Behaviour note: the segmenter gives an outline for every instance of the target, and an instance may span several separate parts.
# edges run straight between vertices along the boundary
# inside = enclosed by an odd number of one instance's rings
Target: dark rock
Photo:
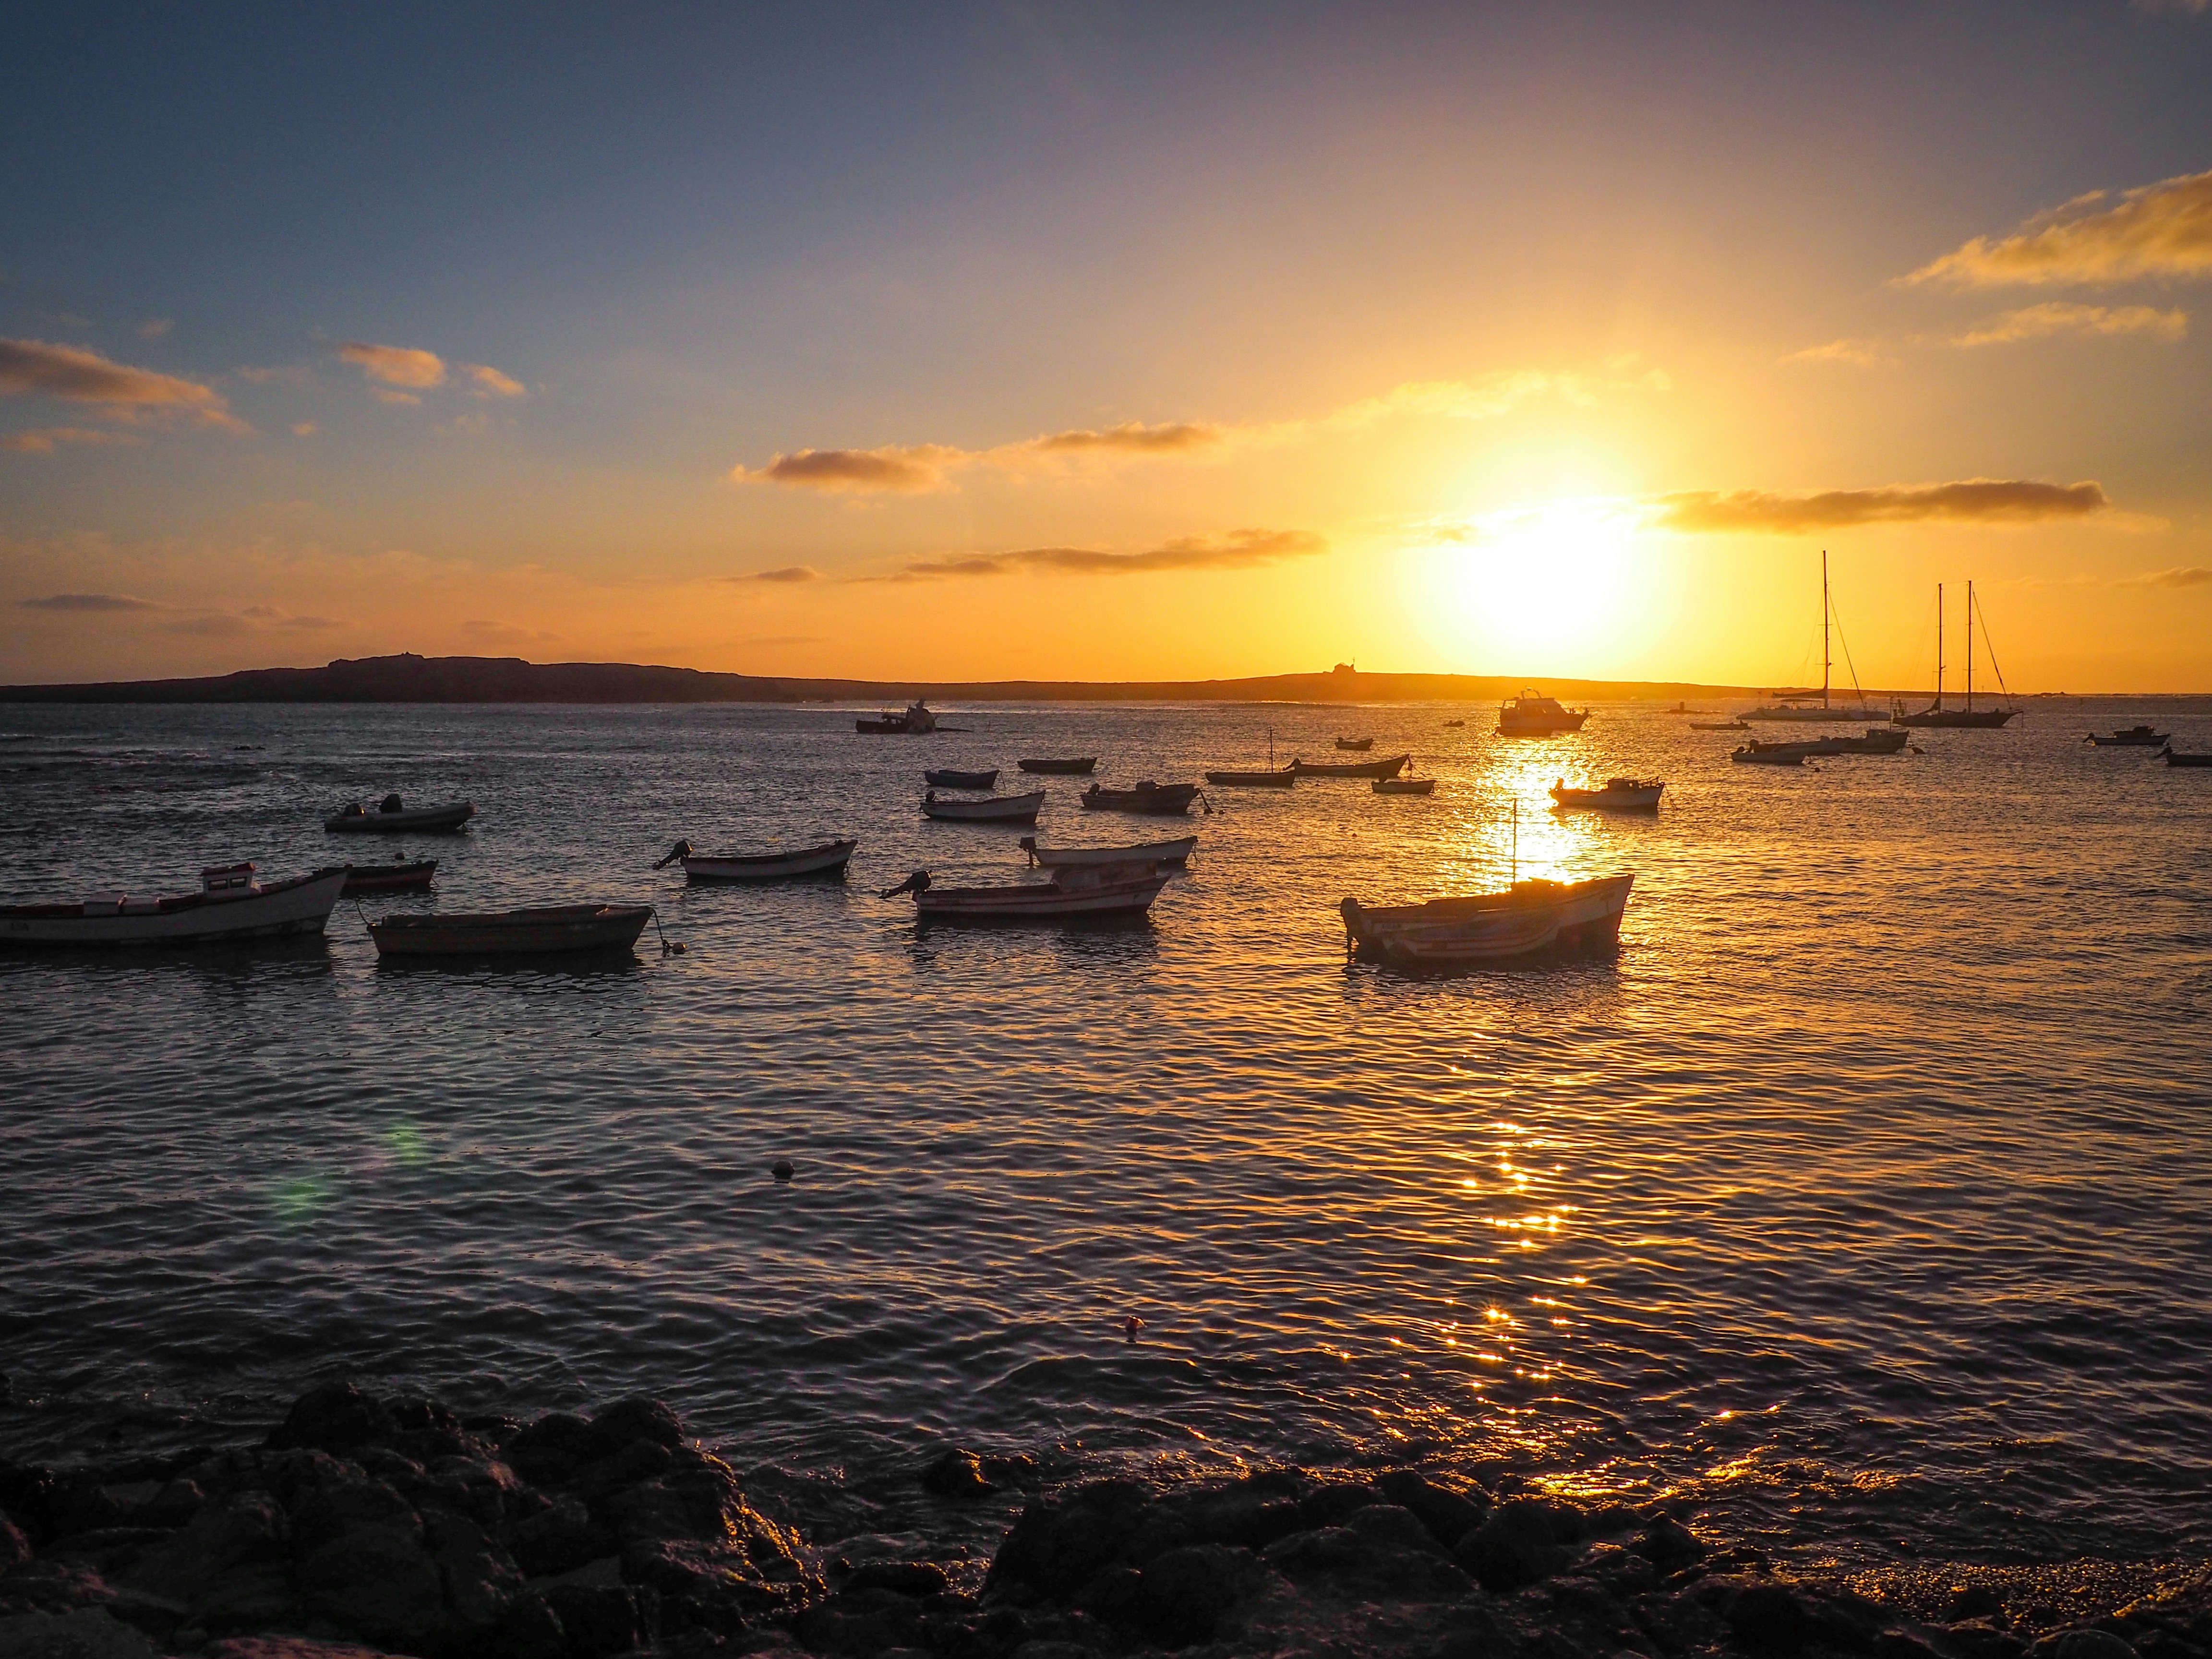
[[[52,1538],[51,1511],[52,1495],[57,1483],[52,1471],[43,1467],[19,1465],[0,1459],[0,1510],[21,1527],[34,1546]]]
[[[1945,1617],[1953,1622],[2002,1617],[2005,1605],[1998,1593],[1987,1583],[1968,1583],[1954,1586],[1945,1606]]]
[[[107,1606],[118,1601],[118,1592],[108,1585],[96,1571],[87,1565],[61,1560],[36,1559],[9,1570],[0,1582],[0,1601],[4,1601],[11,1611],[65,1612],[88,1606]]]
[[[1872,1644],[1875,1659],[1948,1659],[1947,1656],[1918,1633],[1904,1630],[1888,1630],[1880,1633]]]
[[[676,1458],[670,1449],[650,1440],[639,1439],[607,1455],[576,1468],[568,1484],[587,1500],[598,1499],[656,1479],[673,1467]]]
[[[503,1619],[507,1605],[522,1589],[523,1575],[517,1563],[471,1518],[438,1510],[424,1516],[425,1541],[442,1579],[450,1622],[465,1631],[486,1634]]]
[[[392,1527],[412,1533],[418,1526],[414,1507],[390,1485],[340,1464],[326,1478],[301,1486],[290,1505],[290,1517],[302,1549],[311,1550],[358,1527]]]
[[[1116,1559],[1138,1532],[1150,1502],[1150,1493],[1136,1482],[1109,1480],[1079,1487],[1058,1503],[1039,1500],[1026,1505],[1000,1547],[990,1568],[989,1583],[1018,1582],[1058,1599],[1066,1599],[1102,1567]]]
[[[1685,1525],[1672,1516],[1662,1514],[1650,1522],[1627,1547],[1667,1575],[1680,1571],[1707,1557],[1710,1547]]]
[[[941,1567],[928,1562],[876,1561],[861,1564],[854,1572],[843,1588],[849,1590],[881,1589],[912,1597],[921,1597],[941,1594],[949,1588],[950,1578]]]
[[[920,1481],[924,1489],[938,1496],[964,1498],[985,1496],[998,1489],[987,1479],[980,1459],[974,1453],[960,1449],[949,1449],[933,1460],[921,1472]]]
[[[428,1551],[410,1514],[408,1524],[382,1523],[356,1526],[309,1552],[298,1563],[297,1579],[304,1601],[313,1612],[343,1629],[410,1650],[420,1650],[444,1622],[443,1583],[437,1564]]]
[[[573,1414],[557,1412],[546,1413],[525,1426],[508,1441],[505,1449],[507,1459],[523,1480],[537,1486],[562,1486],[576,1468],[605,1455],[591,1424]]]
[[[1462,1540],[1455,1553],[1459,1565],[1492,1593],[1505,1593],[1542,1580],[1564,1566],[1570,1555],[1557,1539],[1553,1506],[1540,1499],[1516,1498],[1499,1504],[1480,1527]]]
[[[1213,1543],[1168,1551],[1144,1567],[1127,1614],[1151,1638],[1171,1648],[1211,1639],[1231,1610],[1251,1594],[1265,1577],[1257,1558],[1250,1552]]]
[[[286,1516],[270,1493],[240,1491],[204,1505],[186,1526],[163,1543],[147,1551],[124,1577],[132,1587],[186,1604],[196,1604],[228,1571],[245,1565],[274,1563],[282,1554],[290,1534]]]
[[[1098,1620],[1117,1625],[1131,1622],[1143,1583],[1140,1570],[1126,1564],[1118,1563],[1102,1568],[1076,1592],[1073,1600],[1078,1608]]]
[[[641,1587],[568,1583],[553,1587],[547,1592],[547,1601],[566,1633],[568,1659],[601,1659],[643,1644],[656,1632],[658,1601],[653,1591]]]
[[[2083,1627],[2058,1631],[2035,1642],[2028,1650],[2030,1659],[2136,1659],[2135,1648],[2124,1638],[2106,1630]]]
[[[1338,1483],[1318,1486],[1298,1499],[1300,1530],[1312,1530],[1338,1526],[1355,1510],[1387,1500],[1377,1487],[1363,1483]]]
[[[519,1523],[514,1529],[514,1555],[522,1570],[532,1577],[550,1577],[568,1572],[592,1560],[615,1554],[619,1545],[613,1531],[594,1522],[583,1504],[572,1497],[563,1497],[545,1510]]]
[[[208,1659],[389,1659],[388,1656],[371,1649],[350,1644],[332,1643],[292,1636],[251,1636],[229,1638],[215,1642],[204,1650]]]
[[[183,1477],[167,1480],[144,1505],[138,1517],[147,1524],[173,1528],[185,1526],[205,1503],[207,1495],[197,1483]]]
[[[1800,1648],[1813,1632],[1814,1621],[1804,1602],[1790,1585],[1778,1583],[1751,1583],[1736,1591],[1728,1605],[1726,1617],[1730,1633],[1742,1645],[1765,1652],[1790,1653]]]
[[[603,1408],[590,1419],[590,1426],[603,1449],[613,1452],[641,1439],[672,1450],[684,1444],[684,1425],[676,1412],[663,1401],[635,1395]]]
[[[399,1429],[390,1408],[349,1382],[337,1382],[313,1388],[294,1402],[284,1421],[264,1442],[269,1449],[310,1448],[338,1453],[390,1439]]]
[[[21,1531],[10,1522],[0,1517],[0,1571],[30,1559],[32,1553],[29,1542]]]
[[[1474,1587],[1467,1574],[1444,1559],[1424,1534],[1423,1547],[1411,1551],[1362,1534],[1347,1526],[1301,1532],[1279,1540],[1262,1553],[1263,1561],[1295,1583],[1368,1594],[1384,1590],[1415,1600],[1462,1596]]]
[[[1986,1616],[1957,1620],[1944,1627],[1943,1634],[1948,1643],[1972,1659],[2016,1659],[2027,1650],[2027,1644],[1992,1618]]]
[[[120,1621],[102,1608],[90,1607],[62,1613],[40,1613],[0,1618],[0,1654],[9,1659],[156,1659],[157,1650],[143,1633]]]
[[[793,1632],[811,1653],[860,1659],[893,1648],[920,1646],[926,1638],[923,1616],[912,1598],[884,1589],[841,1591],[810,1607],[793,1620]]]
[[[51,1536],[57,1539],[112,1528],[126,1520],[126,1508],[88,1472],[56,1477],[48,1496],[46,1520]]]
[[[568,1652],[568,1635],[561,1620],[544,1595],[526,1593],[510,1602],[486,1646],[489,1659],[553,1659]]]
[[[1371,1543],[1392,1549],[1444,1556],[1449,1553],[1424,1523],[1409,1510],[1393,1504],[1368,1505],[1352,1512],[1344,1522],[1345,1528]]]
[[[1482,1522],[1486,1509],[1463,1495],[1432,1483],[1414,1471],[1401,1470],[1385,1474],[1375,1484],[1389,1502],[1415,1515],[1439,1545],[1448,1551],[1455,1549],[1460,1540]]]

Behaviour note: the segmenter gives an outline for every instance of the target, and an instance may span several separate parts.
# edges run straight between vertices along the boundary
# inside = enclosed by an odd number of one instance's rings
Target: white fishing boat
[[[98,894],[80,902],[0,906],[0,943],[88,945],[180,945],[319,933],[347,884],[348,871],[341,866],[266,885],[255,881],[255,865],[245,863],[204,871],[202,890],[180,896],[138,897],[122,891]]]
[[[887,899],[912,892],[922,921],[989,923],[1127,919],[1144,915],[1171,877],[1152,860],[1141,860],[1109,864],[1076,866],[1059,870],[1047,883],[948,888],[933,887],[928,871],[920,871],[880,896]]]
[[[406,808],[397,793],[387,795],[374,811],[356,801],[325,821],[325,831],[342,833],[397,833],[443,831],[460,829],[477,814],[472,803],[466,801],[430,807]]]
[[[1586,721],[1589,711],[1568,709],[1553,698],[1524,688],[1516,698],[1506,701],[1500,707],[1497,732],[1504,736],[1549,736],[1578,732]]]
[[[946,821],[1017,823],[1034,823],[1047,795],[1042,790],[1016,795],[994,796],[981,799],[959,799],[942,797],[932,790],[925,793],[921,808],[927,817]]]
[[[1158,842],[1126,847],[1042,848],[1034,836],[1023,836],[1018,843],[1029,854],[1032,866],[1055,868],[1142,861],[1179,866],[1185,864],[1197,844],[1198,837],[1192,836]]]
[[[872,717],[863,717],[855,720],[855,731],[860,734],[927,734],[938,730],[937,714],[927,708],[924,700],[918,698],[902,713],[886,713]]]
[[[1609,778],[1602,788],[1593,789],[1568,787],[1559,779],[1549,792],[1557,805],[1561,807],[1620,811],[1656,811],[1666,785],[1662,780],[1626,777]]]
[[[1574,953],[1600,953],[1613,950],[1634,877],[1628,875],[1566,884],[1535,879],[1514,882],[1508,890],[1403,906],[1370,908],[1348,896],[1339,906],[1346,927],[1347,945],[1356,955],[1408,969],[1457,968]]]
[[[845,839],[786,852],[732,856],[704,856],[695,854],[688,840],[677,842],[669,854],[654,864],[655,870],[680,860],[688,878],[696,881],[763,881],[807,877],[842,878],[857,846],[857,840]]]

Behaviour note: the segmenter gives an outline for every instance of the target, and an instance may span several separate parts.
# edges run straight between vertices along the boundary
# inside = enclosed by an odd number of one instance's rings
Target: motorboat
[[[1077,866],[1057,870],[1048,882],[952,888],[933,887],[928,871],[919,871],[881,896],[886,899],[912,892],[920,920],[925,922],[1007,923],[1135,918],[1144,915],[1171,877],[1149,859],[1125,862]]]
[[[1910,730],[1875,726],[1867,727],[1861,737],[1834,737],[1813,739],[1818,753],[1825,755],[1893,755],[1901,752],[1910,741]]]
[[[927,785],[936,787],[973,790],[989,790],[994,787],[999,775],[997,770],[968,771],[941,769],[924,771],[925,781]]]
[[[1588,717],[1589,711],[1567,709],[1556,700],[1525,687],[1517,696],[1501,704],[1497,731],[1500,735],[1543,737],[1579,732]]]
[[[1276,769],[1256,770],[1209,770],[1203,775],[1206,784],[1224,787],[1250,787],[1289,788],[1295,784],[1299,773],[1294,765]]]
[[[289,880],[264,884],[256,881],[256,866],[248,862],[204,870],[200,891],[181,895],[138,897],[124,891],[100,892],[81,902],[0,906],[0,943],[108,946],[195,944],[321,933],[349,879],[345,867],[327,868]]]
[[[2212,754],[2185,753],[2173,750],[2169,744],[2160,751],[2160,756],[2169,768],[2203,768],[2212,767]]]
[[[2087,740],[2096,746],[2146,747],[2157,748],[2169,746],[2170,735],[2156,732],[2148,725],[2139,724],[2130,727],[2116,730],[2108,734],[2088,733]]]
[[[350,896],[364,893],[401,890],[416,890],[429,888],[438,864],[436,859],[379,865],[349,865],[345,867],[346,878],[342,896]]]
[[[1340,737],[1334,739],[1334,749],[1342,751],[1362,752],[1371,751],[1375,740],[1372,736],[1354,739]]]
[[[1394,778],[1410,763],[1412,757],[1407,753],[1377,761],[1364,763],[1306,763],[1301,757],[1291,763],[1291,771],[1296,776],[1376,779]]]
[[[842,878],[857,845],[857,840],[842,839],[791,851],[733,856],[704,856],[695,854],[688,840],[678,841],[653,867],[657,870],[680,860],[688,878],[694,881],[754,882],[801,878]]]
[[[927,708],[924,699],[918,698],[902,713],[885,713],[877,716],[859,718],[855,722],[855,732],[861,734],[926,734],[937,730],[937,715]]]
[[[1748,731],[1753,728],[1745,721],[1739,720],[1732,720],[1724,721],[1688,721],[1689,729],[1695,731],[1715,732],[1739,732]]]
[[[384,917],[368,925],[380,957],[494,957],[629,951],[654,914],[651,905],[578,904],[479,914],[404,914]]]
[[[1731,752],[1730,759],[1734,763],[1800,766],[1809,757],[1821,752],[1818,745],[1810,742],[1754,742],[1739,747]]]
[[[1437,781],[1432,777],[1412,778],[1376,778],[1370,784],[1371,791],[1377,794],[1390,795],[1427,796],[1433,793]]]
[[[1043,790],[1015,795],[998,795],[978,799],[941,797],[933,790],[926,793],[921,807],[926,817],[942,821],[985,822],[1034,823],[1047,797]]]
[[[1662,780],[1626,777],[1609,778],[1601,788],[1594,789],[1567,787],[1562,779],[1556,782],[1549,793],[1559,807],[1620,811],[1656,811],[1666,784]]]
[[[466,801],[431,807],[407,808],[397,793],[386,795],[374,811],[357,800],[325,821],[325,831],[345,833],[392,833],[448,831],[459,830],[477,814],[473,804]]]
[[[1178,866],[1184,865],[1197,844],[1198,836],[1193,836],[1166,841],[1127,847],[1042,848],[1034,836],[1023,836],[1018,843],[1029,855],[1031,866],[1052,868],[1142,861]]]
[[[1906,728],[1984,729],[2001,728],[2016,715],[2017,710],[1997,707],[1977,710],[1973,708],[1973,621],[1979,609],[1971,580],[1967,583],[1966,694],[1964,708],[1945,708],[1944,617],[1943,585],[1939,583],[1936,589],[1936,680],[1933,699],[1925,709],[1907,710],[1900,702],[1893,702],[1892,724]],[[1984,617],[1984,637],[1986,643],[1989,630]]]
[[[1349,896],[1340,902],[1349,948],[1355,955],[1410,970],[1461,968],[1577,953],[1601,953],[1613,950],[1634,878],[1632,874],[1565,884],[1538,879],[1515,881],[1507,890],[1401,906],[1368,908]]]
[[[1119,811],[1156,816],[1177,816],[1184,814],[1200,793],[1198,784],[1160,784],[1146,780],[1126,789],[1109,789],[1094,783],[1079,797],[1086,810]]]
[[[1048,758],[1023,758],[1018,763],[1020,771],[1030,774],[1056,775],[1088,775],[1093,771],[1097,763],[1096,757]]]

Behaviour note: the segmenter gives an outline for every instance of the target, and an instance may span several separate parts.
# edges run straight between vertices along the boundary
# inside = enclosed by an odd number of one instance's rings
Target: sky
[[[880,678],[1212,678],[1328,667],[1796,685],[1820,678],[1822,553],[1833,592],[1838,684],[1930,685],[1942,583],[1950,685],[1961,680],[1967,580],[1975,584],[1976,679],[2024,691],[2212,691],[2212,11],[2201,3],[1968,5],[296,6],[8,8],[0,29],[0,681],[144,678],[413,651]]]

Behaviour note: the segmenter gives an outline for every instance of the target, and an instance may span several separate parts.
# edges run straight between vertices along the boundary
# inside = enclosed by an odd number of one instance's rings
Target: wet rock
[[[1167,1551],[1143,1568],[1126,1614],[1146,1636],[1169,1647],[1180,1647],[1212,1639],[1234,1607],[1251,1595],[1266,1577],[1258,1559],[1250,1551],[1215,1544],[1205,1544]]]
[[[2028,1650],[2030,1659],[2136,1659],[2135,1648],[2124,1638],[2107,1631],[2092,1628],[2075,1628],[2057,1632],[2035,1642]]]
[[[599,1659],[640,1646],[651,1638],[657,1623],[657,1598],[651,1589],[628,1586],[568,1583],[551,1588],[545,1599],[566,1634],[566,1651],[569,1659]]]
[[[669,1449],[653,1441],[641,1439],[574,1469],[568,1483],[587,1500],[595,1500],[656,1479],[672,1468],[677,1459]]]
[[[574,1497],[562,1497],[546,1510],[517,1525],[514,1530],[514,1554],[523,1571],[533,1577],[557,1576],[617,1553],[618,1546],[614,1531],[594,1522],[586,1506]]]
[[[1726,1617],[1730,1633],[1741,1645],[1765,1652],[1790,1654],[1798,1650],[1813,1632],[1814,1621],[1808,1607],[1792,1587],[1783,1583],[1753,1583],[1739,1589],[1728,1605]]]
[[[144,1634],[100,1608],[83,1608],[64,1613],[31,1613],[0,1619],[0,1654],[9,1659],[157,1659],[157,1650]]]
[[[923,1468],[919,1480],[924,1489],[938,1496],[958,1498],[972,1498],[989,1495],[998,1488],[987,1478],[980,1458],[974,1453],[957,1448],[946,1449]]]
[[[307,1448],[339,1453],[391,1439],[400,1427],[390,1408],[349,1382],[337,1382],[319,1386],[295,1400],[282,1425],[264,1443],[270,1449]]]
[[[311,1483],[301,1483],[290,1505],[290,1517],[302,1549],[311,1550],[358,1527],[390,1527],[413,1533],[419,1527],[413,1505],[390,1485],[350,1466],[340,1464]]]
[[[684,1425],[676,1412],[664,1402],[640,1395],[614,1402],[592,1417],[589,1425],[601,1445],[611,1452],[643,1440],[672,1450],[684,1444]]]
[[[193,1606],[204,1600],[211,1586],[227,1583],[232,1570],[248,1565],[272,1565],[281,1558],[289,1536],[289,1521],[273,1497],[264,1492],[243,1490],[204,1505],[187,1525],[166,1541],[144,1553],[124,1579],[137,1589]]]
[[[1967,1583],[1954,1586],[1945,1605],[1944,1616],[1952,1622],[2000,1618],[2004,1614],[2004,1601],[1996,1590],[1987,1583]]]
[[[921,1645],[925,1639],[924,1618],[912,1598],[887,1589],[843,1590],[810,1607],[793,1621],[793,1632],[809,1652],[828,1656],[873,1656],[892,1648]]]
[[[1957,1620],[1942,1628],[1947,1643],[1971,1659],[2017,1659],[2027,1651],[2027,1644],[1991,1617]]]
[[[1319,1486],[1304,1495],[1298,1501],[1300,1530],[1312,1530],[1339,1526],[1355,1510],[1386,1501],[1379,1488],[1364,1483],[1335,1483]]]
[[[1438,1544],[1449,1552],[1484,1521],[1486,1509],[1466,1496],[1437,1485],[1413,1471],[1400,1470],[1384,1474],[1374,1484],[1388,1501],[1415,1515]]]
[[[879,1561],[860,1564],[842,1587],[848,1589],[882,1589],[912,1597],[921,1597],[941,1594],[949,1589],[950,1579],[943,1569],[933,1563]]]
[[[1570,1556],[1556,1534],[1554,1506],[1538,1499],[1517,1498],[1499,1504],[1480,1527],[1462,1540],[1455,1553],[1458,1565],[1492,1593],[1506,1593],[1538,1582],[1562,1568]]]
[[[1443,1557],[1448,1553],[1425,1525],[1409,1510],[1393,1504],[1364,1506],[1348,1516],[1344,1527],[1371,1543],[1398,1551],[1421,1553]]]
[[[1266,1564],[1293,1582],[1316,1588],[1366,1595],[1383,1591],[1418,1601],[1462,1596],[1474,1587],[1468,1575],[1444,1558],[1424,1534],[1422,1547],[1410,1550],[1362,1534],[1348,1526],[1297,1533],[1275,1542],[1261,1553]]]
[[[395,1659],[380,1650],[349,1644],[328,1642],[293,1636],[232,1637],[213,1643],[204,1650],[209,1659]]]
[[[1710,1552],[1707,1545],[1679,1520],[1663,1513],[1649,1522],[1627,1547],[1665,1574],[1680,1571],[1705,1559]]]
[[[28,1540],[19,1528],[3,1517],[0,1517],[0,1571],[29,1560],[32,1553]]]
[[[29,1611],[59,1613],[92,1606],[106,1607],[114,1602],[118,1596],[97,1571],[83,1564],[50,1559],[34,1559],[8,1571],[0,1579],[0,1600],[10,1613]]]
[[[521,1429],[505,1446],[506,1458],[524,1480],[540,1486],[556,1486],[564,1484],[575,1469],[605,1454],[590,1423],[571,1413],[556,1412],[544,1414]]]
[[[341,1628],[414,1651],[427,1644],[444,1621],[443,1582],[437,1565],[425,1547],[418,1525],[372,1524],[353,1527],[302,1557],[296,1577],[305,1602],[313,1612]]]
[[[435,1510],[424,1517],[425,1541],[442,1581],[450,1621],[465,1631],[487,1632],[502,1619],[507,1604],[522,1589],[523,1575],[518,1564],[472,1518]]]
[[[1058,1503],[1038,1500],[1026,1506],[994,1557],[987,1583],[1018,1583],[1055,1599],[1066,1599],[1100,1569],[1115,1559],[1139,1531],[1151,1497],[1137,1482],[1109,1480],[1079,1487]]]
[[[543,1595],[526,1594],[511,1601],[484,1648],[490,1659],[556,1659],[568,1651],[567,1630],[546,1598]]]

